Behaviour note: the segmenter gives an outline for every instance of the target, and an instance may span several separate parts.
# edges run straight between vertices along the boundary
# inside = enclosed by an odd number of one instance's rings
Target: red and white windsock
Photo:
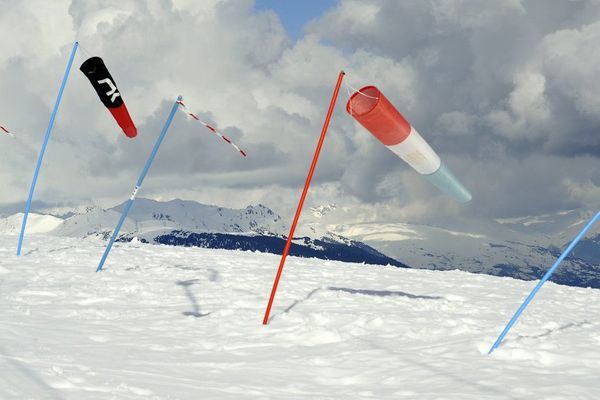
[[[472,197],[470,193],[458,180],[445,165],[437,154],[424,139],[397,110],[376,86],[366,86],[351,96],[346,106],[348,113],[392,151],[433,184],[460,202],[469,202]]]

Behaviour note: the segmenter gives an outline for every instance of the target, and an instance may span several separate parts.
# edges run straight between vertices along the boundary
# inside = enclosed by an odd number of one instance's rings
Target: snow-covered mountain
[[[55,216],[31,213],[28,218],[28,223],[27,228],[29,233],[47,233],[53,231],[63,224],[64,220]],[[18,213],[5,218],[0,218],[0,232],[7,234],[19,234],[22,225],[23,213]]]
[[[119,241],[129,241],[134,239],[147,243],[257,251],[281,254],[284,247],[288,228],[282,218],[264,205],[249,206],[243,209],[232,209],[198,203],[193,201],[175,200],[164,202],[139,198],[132,207],[120,232]],[[50,233],[57,236],[87,238],[98,237],[106,240],[110,237],[125,205],[124,203],[107,210],[92,206],[81,207],[73,211],[60,209],[52,210],[53,215],[32,214],[30,218],[32,226],[28,233]],[[391,258],[364,244],[318,228],[309,226],[298,231],[302,234],[294,239],[290,255],[385,265],[389,264],[400,267],[406,267],[403,263]],[[0,232],[11,234],[18,233],[23,214],[17,214],[0,221]],[[62,219],[54,215],[63,215]]]
[[[477,220],[463,220],[445,223],[445,227],[401,222],[338,222],[357,220],[351,211],[333,204],[308,208],[304,214],[291,250],[292,255],[356,262],[362,262],[440,270],[460,269],[470,272],[512,277],[528,280],[540,278],[591,216],[591,211],[574,210],[528,217],[485,221]],[[175,245],[259,251],[280,254],[284,246],[289,223],[264,205],[249,206],[242,209],[231,209],[181,200],[162,202],[140,198],[134,204],[122,229],[121,242],[136,238],[143,242]],[[74,237],[110,237],[124,204],[108,209],[91,206],[81,207],[74,211],[63,209],[51,210],[53,215],[31,215],[29,232]],[[600,234],[592,230],[551,279],[555,282],[575,286],[600,288]],[[0,232],[17,233],[20,226],[22,215],[15,215],[0,221]]]
[[[194,201],[176,200],[163,202],[142,198],[135,200],[121,233],[128,234],[134,234],[142,239],[157,234],[176,230],[185,231],[220,233],[261,234],[280,234],[285,231],[285,225],[281,218],[272,211],[263,205],[249,206],[244,209],[232,209],[202,204]],[[64,224],[55,231],[56,235],[82,237],[93,235],[103,235],[110,234],[124,207],[124,203],[109,209],[94,208],[87,212],[77,214],[65,219]]]
[[[319,218],[321,218],[325,216],[336,209],[336,204],[334,203],[330,203],[328,204],[315,207],[311,207],[310,210],[314,217]]]
[[[325,223],[328,230],[369,245],[394,258],[402,257],[402,261],[413,267],[440,270],[458,269],[471,272],[513,277],[527,280],[540,278],[554,262],[561,252],[581,229],[591,216],[587,211],[572,210],[554,215],[547,215],[508,220],[488,221],[458,221],[455,227],[440,227],[428,225],[401,223],[379,223],[375,222],[351,224]],[[555,282],[569,285],[600,288],[600,235],[593,231],[581,242],[552,277]]]

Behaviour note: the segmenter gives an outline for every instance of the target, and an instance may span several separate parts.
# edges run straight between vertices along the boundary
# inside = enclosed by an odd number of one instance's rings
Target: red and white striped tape
[[[15,134],[13,133],[3,126],[0,125],[0,131],[2,131],[2,133],[9,135],[13,137],[15,137]]]
[[[243,157],[248,157],[245,151],[241,149],[233,142],[226,136],[221,133],[215,128],[200,119],[197,115],[190,111],[190,110],[183,101],[180,100],[176,102],[181,106],[181,110],[186,113],[190,117],[204,125],[208,129],[215,134],[220,137],[225,141],[236,149]]]

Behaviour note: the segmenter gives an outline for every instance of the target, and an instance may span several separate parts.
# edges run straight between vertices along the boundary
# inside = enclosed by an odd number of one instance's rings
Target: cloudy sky
[[[356,87],[375,83],[423,135],[473,194],[473,202],[459,206],[432,187],[344,113],[345,91],[340,98],[317,171],[308,206],[331,202],[354,209],[357,220],[433,221],[473,216],[480,218],[514,217],[588,206],[600,199],[600,0],[349,0],[329,1],[207,0],[28,0],[20,1],[0,0],[0,122],[18,133],[18,138],[0,137],[0,202],[5,209],[24,202],[42,139],[73,40],[81,44],[50,143],[35,198],[48,204],[114,204],[127,198],[176,96],[181,93],[192,109],[227,133],[250,154],[245,160],[197,124],[179,114],[139,195],[162,200],[181,198],[234,207],[262,202],[285,216],[292,213],[305,177],[339,70],[347,71],[347,83]],[[102,56],[113,74],[140,132],[136,140],[125,138],[77,67],[90,55]]]

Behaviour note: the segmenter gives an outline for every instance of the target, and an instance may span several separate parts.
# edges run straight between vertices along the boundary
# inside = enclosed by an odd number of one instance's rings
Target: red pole
[[[282,255],[277,273],[274,281],[269,300],[265,313],[263,321],[263,325],[267,325],[270,313],[286,259],[288,255],[293,237],[310,185],[318,160],[324,141],[335,106],[339,92],[345,73],[340,71],[338,78],[324,124],[321,133],[320,137],[304,187],[286,243]]]

